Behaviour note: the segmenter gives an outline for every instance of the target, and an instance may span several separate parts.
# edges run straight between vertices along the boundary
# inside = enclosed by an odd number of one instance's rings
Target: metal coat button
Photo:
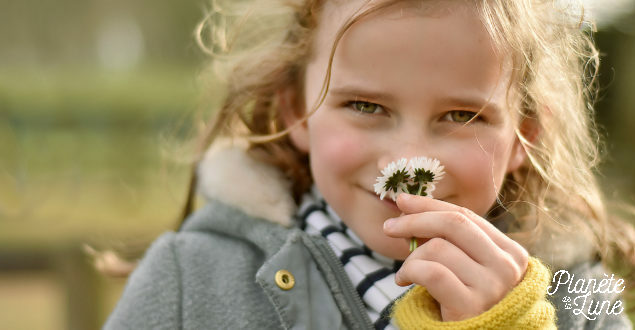
[[[278,287],[283,290],[289,290],[293,288],[295,284],[295,280],[293,275],[288,271],[283,269],[284,270],[280,270],[275,273],[275,281]]]

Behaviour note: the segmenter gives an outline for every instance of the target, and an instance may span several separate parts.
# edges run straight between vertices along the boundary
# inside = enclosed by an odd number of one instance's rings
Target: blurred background
[[[202,88],[196,79],[206,59],[196,44],[193,32],[209,4],[203,0],[170,1],[166,0],[98,0],[18,1],[0,0],[0,329],[98,329],[111,311],[121,292],[125,279],[100,276],[93,268],[85,248],[126,247],[138,245],[140,250],[160,233],[173,227],[185,195],[188,167],[178,152],[193,131],[192,124],[195,114],[206,101],[200,95],[215,96],[213,84]],[[601,83],[603,87],[597,115],[606,141],[605,156],[601,174],[607,194],[635,203],[635,154],[633,150],[635,117],[635,0],[588,1],[599,23],[596,39],[603,56]]]

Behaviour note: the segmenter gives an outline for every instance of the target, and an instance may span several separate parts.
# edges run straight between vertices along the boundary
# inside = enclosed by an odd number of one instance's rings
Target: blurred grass
[[[20,118],[37,120],[39,116],[50,117],[53,122],[59,124],[70,124],[80,119],[98,121],[103,119],[136,121],[149,118],[158,118],[162,115],[172,115],[184,109],[191,110],[192,105],[198,95],[194,79],[195,75],[194,69],[180,66],[154,65],[147,64],[133,71],[107,71],[89,67],[83,68],[73,67],[25,68],[17,67],[0,69],[0,93],[3,111]]]
[[[10,266],[0,269],[0,329],[72,329],[67,309],[90,316],[84,318],[103,322],[118,299],[125,280],[96,277],[81,249],[83,242],[99,248],[133,246],[139,251],[158,234],[173,227],[185,195],[188,145],[183,145],[191,133],[193,112],[200,103],[196,67],[203,59],[192,36],[196,23],[203,17],[206,1],[154,1],[144,0],[129,2],[63,0],[54,2],[13,1],[3,3],[0,13],[0,266]],[[79,327],[74,323],[76,329],[93,329],[92,325]],[[121,66],[121,58],[129,60]]]
[[[4,245],[27,246],[68,240],[72,237],[86,238],[86,234],[97,236],[120,237],[132,232],[157,232],[169,226],[174,221],[185,194],[187,159],[179,159],[176,153],[190,133],[191,119],[198,96],[193,69],[156,67],[129,73],[108,74],[101,72],[63,70],[25,75],[24,70],[6,71],[0,74],[0,206],[0,241]]]
[[[101,248],[124,248],[131,244],[139,252],[160,233],[173,227],[184,199],[187,180],[187,140],[191,135],[193,115],[199,102],[195,68],[179,66],[147,66],[128,72],[106,72],[93,69],[63,68],[34,70],[30,68],[0,68],[0,252],[26,254],[47,252],[55,258],[63,258],[64,251],[77,250],[85,243]],[[59,269],[55,271],[29,271],[0,273],[0,329],[67,329],[66,309],[68,290]],[[97,308],[98,322],[103,322],[118,299],[125,280],[96,277],[96,301],[85,302]],[[60,260],[52,260],[50,264],[59,266]]]

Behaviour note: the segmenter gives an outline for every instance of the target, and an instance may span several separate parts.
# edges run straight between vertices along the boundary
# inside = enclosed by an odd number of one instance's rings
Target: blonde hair
[[[627,257],[629,264],[635,264],[634,232],[631,226],[608,215],[594,171],[598,164],[600,139],[593,122],[593,106],[597,91],[598,52],[593,43],[590,31],[593,27],[580,8],[564,7],[557,0],[474,0],[474,4],[498,52],[512,61],[513,71],[509,90],[519,99],[520,105],[509,109],[518,112],[528,125],[518,125],[517,134],[529,157],[522,167],[508,175],[497,202],[491,213],[492,218],[506,210],[517,218],[512,236],[527,247],[535,243],[533,239],[540,231],[553,230],[582,232],[592,243],[603,260],[614,256]],[[312,46],[322,6],[326,0],[289,0],[227,1],[213,0],[210,12],[197,30],[197,39],[200,45],[212,58],[210,67],[216,76],[225,80],[227,89],[224,101],[201,135],[197,151],[197,160],[218,136],[242,136],[250,141],[249,155],[277,167],[289,177],[293,183],[292,192],[297,201],[312,183],[307,156],[295,148],[288,137],[289,127],[285,127],[279,112],[277,92],[291,87],[299,97],[295,108],[301,109],[305,67],[312,54]],[[338,42],[350,26],[372,13],[399,1],[370,1],[366,10],[359,11],[342,26],[332,47],[330,63]],[[194,164],[183,218],[192,211],[196,181],[196,173]],[[329,63],[319,102],[307,112],[307,116],[317,109],[327,93],[331,68]]]

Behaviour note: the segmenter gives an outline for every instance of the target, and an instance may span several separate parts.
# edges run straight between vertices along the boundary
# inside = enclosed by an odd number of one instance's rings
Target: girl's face
[[[387,164],[402,157],[424,156],[438,158],[445,167],[446,174],[433,193],[436,198],[468,208],[482,216],[493,206],[506,174],[516,169],[524,159],[524,153],[514,133],[517,122],[507,107],[506,94],[510,73],[494,53],[490,38],[473,8],[458,3],[445,10],[438,8],[422,10],[399,5],[381,11],[354,24],[346,33],[340,42],[334,57],[330,87],[324,102],[305,124],[292,131],[291,138],[299,148],[309,153],[312,175],[320,192],[345,223],[373,250],[388,257],[403,259],[408,255],[408,241],[387,237],[382,230],[385,219],[401,215],[393,201],[379,199],[372,188],[376,178]],[[305,85],[305,107],[310,110],[319,96],[336,31],[361,2],[349,1],[337,5],[327,4],[323,11],[315,46],[315,53],[307,67]],[[465,123],[483,108],[478,118]]]

